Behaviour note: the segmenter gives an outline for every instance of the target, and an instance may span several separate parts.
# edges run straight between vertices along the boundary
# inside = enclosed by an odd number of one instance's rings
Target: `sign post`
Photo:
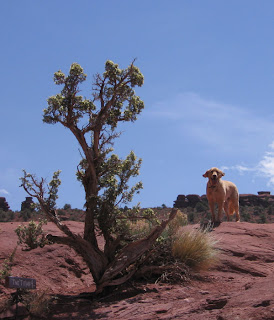
[[[16,291],[15,298],[16,306],[15,319],[17,319],[18,307],[18,306],[20,291],[18,290],[23,289],[36,289],[36,280],[31,278],[27,278],[17,277],[8,276],[5,280],[5,286],[8,288],[14,288],[18,289]]]

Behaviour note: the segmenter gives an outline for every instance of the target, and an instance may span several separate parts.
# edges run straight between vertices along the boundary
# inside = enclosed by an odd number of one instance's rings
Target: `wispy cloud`
[[[3,189],[0,189],[0,194],[9,195],[10,194],[7,190]]]
[[[220,169],[224,171],[227,170],[235,170],[241,175],[243,175],[248,172],[254,172],[258,171],[257,167],[249,167],[242,165],[235,165],[233,166],[229,166],[231,167],[226,166],[222,166]]]
[[[248,167],[248,166],[239,165],[229,166],[223,166],[222,169],[225,170],[234,170],[238,171],[238,173],[242,175],[249,172],[253,172],[254,176],[266,178],[268,180],[267,185],[270,186],[274,187],[274,140],[269,146],[270,150],[266,151],[262,157],[262,158],[256,165]]]
[[[172,122],[185,137],[189,137],[208,146],[215,148],[220,148],[228,152],[255,152],[254,146],[259,148],[262,153],[262,141],[267,144],[271,141],[266,142],[266,137],[274,138],[274,125],[269,116],[262,116],[242,107],[232,105],[203,98],[197,94],[193,93],[184,93],[178,95],[172,99],[155,104],[152,109],[148,114],[165,119]]]
[[[259,163],[257,167],[258,169],[258,173],[264,176],[269,180],[268,183],[270,185],[274,186],[274,140],[270,146],[269,146],[271,150],[266,152],[262,159]]]

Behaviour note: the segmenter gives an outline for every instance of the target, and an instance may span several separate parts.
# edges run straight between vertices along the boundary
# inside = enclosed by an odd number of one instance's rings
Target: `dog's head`
[[[203,174],[203,177],[208,178],[211,183],[211,185],[215,186],[220,179],[226,174],[219,169],[215,167],[211,168],[212,169],[207,170],[205,174]]]

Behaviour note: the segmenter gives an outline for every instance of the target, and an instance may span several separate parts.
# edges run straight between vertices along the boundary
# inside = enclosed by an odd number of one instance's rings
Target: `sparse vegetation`
[[[38,247],[44,247],[48,242],[42,228],[43,224],[47,224],[47,220],[40,220],[37,224],[35,221],[31,220],[26,227],[26,225],[20,225],[15,229],[15,233],[17,234],[19,241],[18,239],[18,244],[22,244],[25,245],[25,250],[30,250],[34,249]]]
[[[72,209],[70,204],[65,204],[63,208],[63,210],[71,210]]]
[[[77,179],[82,183],[85,193],[85,214],[84,233],[83,237],[74,234],[59,218],[56,203],[58,196],[58,189],[61,183],[59,178],[60,170],[54,172],[52,179],[48,184],[43,178],[39,179],[33,174],[28,173],[24,170],[24,174],[21,180],[21,185],[30,197],[36,198],[41,209],[49,220],[53,222],[63,233],[63,237],[48,235],[49,240],[57,243],[69,245],[84,259],[92,275],[97,287],[97,292],[101,292],[105,287],[122,284],[133,276],[138,260],[145,252],[149,251],[166,226],[176,216],[176,209],[172,210],[170,217],[154,228],[147,237],[139,240],[135,243],[128,237],[126,225],[128,220],[137,212],[136,208],[125,211],[121,209],[121,205],[125,205],[131,202],[134,195],[142,189],[142,183],[138,182],[131,187],[129,180],[138,176],[142,160],[137,158],[132,150],[125,159],[119,158],[113,151],[114,142],[121,134],[117,129],[119,122],[135,122],[144,108],[144,103],[135,92],[135,87],[142,87],[145,78],[133,62],[125,69],[120,69],[118,65],[109,60],[105,63],[105,71],[101,74],[96,74],[94,78],[92,98],[87,99],[80,95],[80,84],[84,82],[87,76],[79,64],[73,62],[67,76],[60,70],[54,74],[54,83],[62,86],[60,93],[50,97],[47,106],[44,110],[43,121],[49,124],[60,124],[71,132],[79,144],[81,149],[82,159],[77,167]],[[105,241],[103,250],[99,247],[97,237],[98,232],[102,235]]]
[[[17,246],[16,246],[8,258],[4,260],[4,261],[1,267],[0,272],[0,279],[1,281],[5,280],[6,277],[11,276],[11,272],[13,263],[17,248]]]
[[[1,208],[0,210],[0,222],[8,222],[13,221],[14,217],[14,212],[9,210],[10,211],[3,211]]]
[[[30,209],[24,209],[24,210],[20,212],[20,214],[23,219],[24,222],[25,220],[25,222],[32,218],[33,214],[32,210]]]
[[[217,242],[210,233],[207,232],[207,230],[194,229],[186,231],[178,232],[172,244],[172,253],[174,257],[184,263],[189,267],[198,271],[202,270],[206,270],[214,265],[217,261],[218,251],[215,247]]]
[[[48,315],[50,311],[50,303],[52,299],[50,295],[45,291],[36,291],[24,290],[24,291],[21,296],[21,300],[22,304],[26,307],[29,312],[31,317],[39,317],[39,319],[43,318],[44,319],[48,319]]]

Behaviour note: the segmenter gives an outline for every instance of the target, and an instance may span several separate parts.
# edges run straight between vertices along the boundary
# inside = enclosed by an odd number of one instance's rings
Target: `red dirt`
[[[121,289],[119,293],[115,291],[104,298],[94,300],[88,295],[78,295],[83,292],[93,292],[95,288],[92,278],[88,270],[81,259],[70,248],[57,244],[29,251],[23,251],[18,246],[11,275],[23,277],[31,277],[37,279],[37,290],[46,290],[52,294],[59,295],[54,312],[50,319],[121,319],[125,320],[134,318],[151,320],[156,319],[184,319],[195,320],[204,319],[232,320],[262,319],[267,320],[274,319],[274,224],[261,224],[225,222],[218,227],[214,229],[212,233],[219,241],[217,245],[220,250],[220,263],[211,270],[194,276],[194,279],[184,284],[169,285],[165,284],[139,284],[137,288],[130,287]],[[0,270],[4,259],[8,257],[16,246],[17,238],[14,230],[20,223],[15,222],[11,223],[0,223],[0,241],[1,245],[0,258]],[[68,226],[76,233],[82,233],[84,223],[78,222],[67,222]],[[44,228],[45,232],[57,235],[61,233],[53,224],[49,223]],[[15,291],[0,286],[0,302],[8,293]]]

